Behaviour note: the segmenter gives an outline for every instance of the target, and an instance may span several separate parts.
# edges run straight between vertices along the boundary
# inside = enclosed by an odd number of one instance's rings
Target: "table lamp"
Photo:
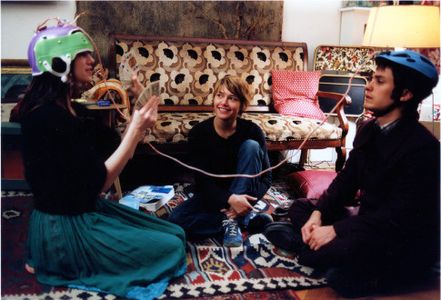
[[[371,8],[362,45],[368,46],[400,48],[440,48],[440,9],[438,6],[418,5],[393,5],[391,6],[383,6]]]

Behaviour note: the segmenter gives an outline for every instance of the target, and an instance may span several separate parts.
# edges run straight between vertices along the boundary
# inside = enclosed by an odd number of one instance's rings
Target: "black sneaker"
[[[279,217],[284,217],[288,216],[288,213],[289,207],[278,207],[274,210],[273,215]]]
[[[279,248],[291,252],[295,252],[301,249],[304,244],[300,235],[300,234],[295,232],[293,227],[291,223],[287,222],[274,222],[267,225],[263,232],[264,236],[274,245]]]
[[[251,234],[261,233],[268,224],[273,222],[273,218],[269,214],[265,213],[257,213],[253,211],[252,211],[246,215],[243,220],[243,224],[248,233]]]

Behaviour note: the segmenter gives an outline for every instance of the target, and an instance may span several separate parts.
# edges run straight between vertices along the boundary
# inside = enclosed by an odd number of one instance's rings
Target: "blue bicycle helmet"
[[[400,51],[390,51],[382,52],[376,55],[376,60],[384,60],[389,61],[402,66],[413,70],[427,78],[431,84],[431,88],[435,87],[438,82],[438,74],[436,69],[432,62],[426,57],[416,52],[409,50],[404,50]]]

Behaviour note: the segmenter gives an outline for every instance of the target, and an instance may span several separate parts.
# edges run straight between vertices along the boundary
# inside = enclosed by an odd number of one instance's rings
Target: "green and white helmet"
[[[48,72],[56,76],[60,77],[63,82],[67,82],[67,76],[70,71],[71,63],[75,58],[77,54],[88,51],[93,52],[94,48],[91,41],[81,28],[73,25],[65,24],[59,24],[56,26],[39,28],[33,37],[28,48],[28,60],[32,70],[32,75],[36,76],[40,75],[44,72]],[[53,62],[54,58],[60,58],[66,65],[65,71],[58,72],[53,69]]]

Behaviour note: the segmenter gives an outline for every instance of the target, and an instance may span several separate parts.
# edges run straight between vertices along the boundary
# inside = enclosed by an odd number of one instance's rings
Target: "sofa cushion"
[[[262,129],[268,142],[281,142],[293,140],[301,140],[305,138],[310,131],[321,123],[315,120],[290,116],[284,116],[274,113],[243,113],[242,117],[255,123]],[[152,142],[160,144],[171,143],[179,143],[187,141],[188,134],[192,127],[200,122],[214,115],[210,112],[163,112],[158,114],[158,119],[154,127],[148,130],[143,142]],[[325,123],[316,130],[310,138],[311,139],[337,140],[341,138],[342,132],[341,128],[333,124]],[[121,126],[120,131],[125,130]]]
[[[324,114],[320,108],[316,95],[318,90],[321,73],[318,71],[300,71],[272,70],[274,109],[282,115],[290,115],[307,118],[322,120],[325,118]]]

